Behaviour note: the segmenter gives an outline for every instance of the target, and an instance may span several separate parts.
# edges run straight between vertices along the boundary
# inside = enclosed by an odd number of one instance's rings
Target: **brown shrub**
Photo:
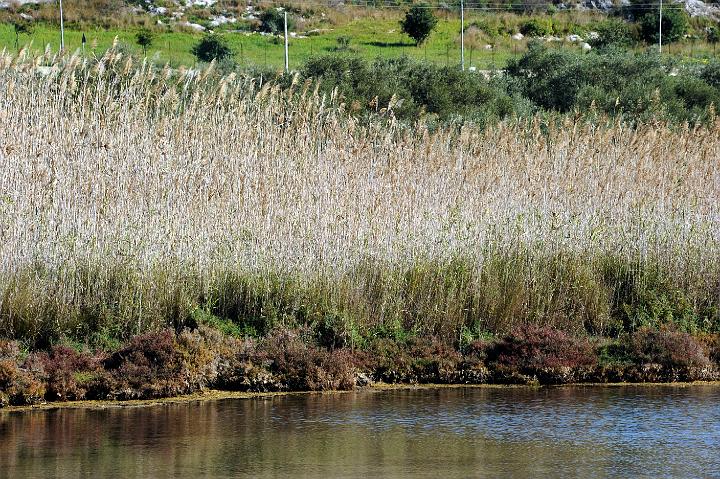
[[[243,340],[225,335],[215,329],[202,325],[197,330],[185,330],[177,337],[177,344],[183,358],[186,381],[190,389],[196,390],[208,387],[216,387],[225,389],[262,391],[277,390],[266,383],[268,373],[260,366],[256,366],[251,363],[255,350],[254,341],[247,339]]]
[[[308,344],[301,337],[303,331],[294,331],[283,329],[272,332],[259,346],[258,354],[254,358],[255,362],[265,361],[270,371],[277,375],[277,379],[291,390],[327,390],[352,389],[355,384],[354,374],[355,366],[351,352],[341,349],[330,352]]]
[[[370,346],[371,359],[366,366],[372,369],[378,378],[390,383],[403,382],[448,382],[450,373],[456,370],[462,361],[462,355],[450,345],[436,338],[425,338],[416,337],[403,344],[392,339],[380,338],[373,341]]]
[[[46,399],[56,401],[78,400],[102,397],[101,390],[105,390],[107,382],[105,372],[101,366],[99,358],[84,352],[79,352],[65,346],[53,346],[49,352],[36,353],[29,358],[27,364],[37,371],[41,371],[46,386]]]
[[[516,329],[493,346],[488,351],[488,360],[501,367],[528,372],[533,372],[541,370],[567,368],[582,368],[592,366],[597,363],[597,358],[590,343],[586,340],[572,337],[562,331],[547,327],[527,325]]]
[[[673,368],[706,367],[710,365],[710,361],[699,342],[687,333],[674,331],[668,329],[654,330],[647,328],[641,328],[628,337],[626,346],[629,357],[635,362],[641,364],[651,363]]]
[[[116,352],[103,361],[103,365],[110,375],[111,379],[111,396],[122,399],[145,398],[153,398],[183,394],[192,390],[187,382],[187,377],[183,355],[175,340],[175,335],[170,329],[157,332],[152,332],[134,337],[124,348]]]
[[[23,362],[20,350],[16,342],[0,340],[0,407],[11,405],[20,405],[33,404],[42,402],[45,392],[43,383],[35,378],[33,373],[26,368],[20,366]]]

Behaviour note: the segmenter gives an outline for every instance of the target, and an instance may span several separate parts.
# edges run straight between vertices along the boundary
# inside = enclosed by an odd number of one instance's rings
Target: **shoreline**
[[[707,387],[720,387],[720,381],[688,381],[683,382],[635,382],[544,384],[440,384],[436,383],[420,384],[401,384],[379,383],[352,390],[252,392],[230,391],[210,389],[189,394],[165,398],[122,400],[87,400],[59,402],[50,401],[40,404],[17,406],[0,407],[0,415],[44,411],[76,409],[96,410],[117,409],[124,409],[214,401],[234,399],[251,400],[264,400],[288,396],[325,395],[337,395],[361,392],[374,392],[416,390],[461,389],[511,389],[528,388],[532,389],[601,387],[608,388],[631,387],[675,387],[679,388],[700,386]]]

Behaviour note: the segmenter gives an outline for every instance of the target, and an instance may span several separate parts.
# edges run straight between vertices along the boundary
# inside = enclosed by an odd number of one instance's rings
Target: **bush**
[[[310,59],[301,72],[305,78],[321,79],[320,88],[328,94],[337,89],[347,104],[354,105],[351,109],[353,113],[382,111],[392,103],[392,112],[397,118],[413,119],[425,113],[433,114],[442,120],[460,116],[473,121],[485,121],[489,118],[504,118],[513,114],[515,107],[514,100],[506,94],[501,86],[490,82],[480,75],[462,71],[458,69],[419,62],[405,58],[378,59],[371,63],[361,58],[330,55]]]
[[[720,61],[714,60],[705,65],[700,74],[700,78],[708,84],[712,86],[717,89],[720,89]],[[720,105],[716,105],[716,108],[720,107]]]
[[[541,37],[548,36],[553,34],[553,29],[552,20],[547,19],[534,18],[523,23],[520,27],[520,33],[526,36],[533,37]]]
[[[591,345],[587,340],[572,337],[561,331],[552,328],[526,325],[518,328],[491,347],[487,353],[489,362],[523,372],[533,372],[544,369],[566,368],[579,368],[592,366],[598,362]]]
[[[577,111],[581,112],[588,111],[592,105],[595,110],[610,115],[625,115],[634,121],[646,121],[660,119],[696,122],[709,118],[709,108],[715,101],[717,88],[703,84],[704,80],[691,73],[682,74],[694,77],[687,89],[677,85],[680,79],[667,74],[669,68],[659,56],[652,54],[639,55],[613,49],[599,54],[584,55],[566,50],[549,49],[539,42],[531,42],[527,53],[518,59],[511,59],[508,63],[507,72],[510,88],[520,95],[528,98],[543,109],[564,112]]]
[[[428,4],[415,4],[407,13],[405,17],[400,23],[402,32],[406,34],[412,38],[418,46],[424,42],[435,28],[438,21]]]
[[[690,25],[688,15],[683,6],[667,6],[663,8],[662,27],[662,35],[663,43],[671,43],[682,39],[688,31]],[[639,21],[641,37],[645,41],[649,43],[658,43],[659,39],[659,11],[653,11],[642,16]]]
[[[143,48],[143,55],[147,55],[147,49],[152,45],[154,38],[154,34],[147,29],[144,28],[136,33],[136,43]]]
[[[260,358],[264,358],[270,361],[269,370],[277,375],[280,383],[286,385],[291,390],[345,390],[352,389],[355,385],[354,372],[355,367],[353,361],[352,355],[348,350],[342,349],[329,352],[309,344],[303,339],[303,335],[310,332],[301,330],[295,331],[280,329],[272,332],[260,345]]]
[[[597,38],[589,40],[590,45],[596,48],[602,48],[610,46],[628,47],[635,43],[635,39],[633,30],[630,24],[622,20],[616,19],[609,19],[595,24],[594,29],[598,34]]]
[[[652,363],[672,368],[705,367],[710,364],[709,359],[700,344],[689,334],[665,329],[661,330],[655,330],[648,328],[641,328],[628,337],[627,344],[628,356],[637,363],[643,364]]]
[[[7,341],[0,339],[0,407],[11,405],[19,406],[42,402],[45,395],[44,384],[36,379],[33,371],[25,365],[23,356],[17,343],[13,341]]]
[[[112,388],[110,395],[119,399],[152,398],[176,395],[192,391],[186,379],[186,373],[182,354],[176,342],[174,333],[170,330],[158,331],[134,337],[124,348],[116,352],[102,362],[112,379]]]
[[[103,392],[107,392],[107,382],[105,373],[102,369],[99,359],[87,353],[78,352],[66,346],[54,346],[48,353],[39,353],[36,359],[42,367],[44,374],[44,380],[46,384],[46,396],[47,400],[60,401],[94,399],[104,396]]]
[[[198,61],[205,62],[210,62],[214,60],[220,62],[231,58],[232,52],[225,39],[218,35],[214,34],[208,34],[203,37],[192,49],[191,51]]]
[[[259,17],[260,23],[260,31],[275,34],[284,34],[284,20],[285,12],[277,10],[276,8],[271,8],[262,12]],[[294,27],[294,18],[288,13],[288,31],[292,30]]]

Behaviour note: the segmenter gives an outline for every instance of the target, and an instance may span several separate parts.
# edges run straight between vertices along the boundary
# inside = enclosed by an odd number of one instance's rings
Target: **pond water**
[[[454,388],[297,395],[259,399],[235,399],[144,407],[101,409],[66,409],[24,412],[0,412],[0,477],[19,478],[50,477],[189,477],[363,477],[493,477],[720,477],[720,387],[716,385],[684,386],[559,387],[555,388]]]

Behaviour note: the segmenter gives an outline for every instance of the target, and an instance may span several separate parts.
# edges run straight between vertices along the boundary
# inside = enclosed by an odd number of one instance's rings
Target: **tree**
[[[426,40],[437,25],[438,21],[428,5],[424,4],[416,4],[406,14],[405,18],[400,23],[402,32],[406,34],[412,38],[418,46]]]
[[[663,8],[662,17],[662,35],[663,43],[671,43],[682,39],[689,29],[689,20],[683,6],[667,6]],[[640,18],[640,27],[643,40],[649,43],[658,43],[659,39],[659,9],[646,14]]]
[[[205,62],[210,62],[214,60],[219,62],[228,59],[232,56],[232,51],[223,38],[215,34],[206,35],[193,47],[191,51],[198,61]]]
[[[18,51],[19,49],[19,38],[20,34],[28,34],[32,33],[32,26],[28,20],[22,19],[13,22],[14,31],[15,35],[15,46]]]
[[[143,48],[144,55],[147,55],[147,49],[152,45],[154,38],[154,34],[147,29],[144,28],[137,32],[136,37],[136,43]]]
[[[259,17],[260,23],[260,31],[275,34],[284,33],[284,18],[285,12],[277,10],[276,8],[271,8],[262,12]],[[288,15],[288,30],[292,30],[294,23],[291,15]]]

